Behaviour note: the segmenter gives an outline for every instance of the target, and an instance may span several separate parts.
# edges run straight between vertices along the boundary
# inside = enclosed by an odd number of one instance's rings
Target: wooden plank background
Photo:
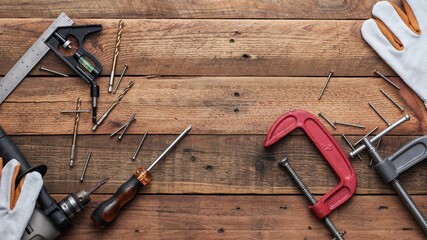
[[[269,128],[278,117],[292,109],[304,109],[316,115],[321,111],[332,120],[363,124],[366,130],[339,126],[336,131],[321,119],[346,153],[351,151],[340,136],[345,133],[353,143],[376,125],[382,130],[387,126],[367,105],[370,100],[392,123],[407,113],[412,119],[384,138],[380,151],[383,156],[388,156],[413,138],[427,133],[427,113],[422,102],[375,53],[362,39],[360,29],[363,20],[370,17],[375,0],[346,1],[320,0],[297,1],[293,0],[235,0],[201,1],[179,0],[117,2],[113,1],[2,1],[0,8],[0,75],[4,76],[15,63],[60,13],[64,12],[78,24],[102,24],[103,30],[87,38],[83,45],[98,58],[105,68],[97,80],[101,88],[99,115],[105,111],[117,95],[106,94],[119,18],[125,20],[117,66],[120,73],[125,63],[130,66],[119,90],[120,92],[130,80],[136,80],[135,85],[96,132],[92,132],[91,115],[81,114],[75,168],[68,167],[74,116],[59,114],[61,110],[74,109],[76,97],[82,97],[82,108],[90,109],[89,87],[50,51],[0,107],[0,124],[10,135],[32,165],[43,163],[50,167],[44,181],[46,186],[58,201],[68,193],[89,187],[105,176],[111,180],[94,195],[86,210],[74,219],[75,226],[63,235],[61,239],[106,239],[129,238],[164,239],[331,239],[325,226],[310,214],[307,202],[277,162],[286,155],[310,189],[318,198],[334,187],[337,181],[329,168],[302,131],[296,131],[267,151],[262,146]],[[351,160],[358,176],[358,188],[355,197],[331,215],[339,230],[347,230],[346,239],[423,239],[423,234],[390,186],[385,185],[368,165],[369,157],[362,153],[363,161]],[[115,223],[107,229],[97,230],[88,218],[94,208],[113,193],[141,165],[148,166],[189,123],[193,125],[192,131],[153,172],[154,179],[123,211]],[[423,212],[427,214],[427,163],[421,163],[400,178]],[[122,141],[110,138],[109,134],[129,119],[133,112],[137,112],[135,121]],[[87,152],[92,148],[93,154],[84,183],[78,182]],[[403,89],[398,91],[373,74],[374,68],[385,74]],[[38,70],[40,65],[73,75],[69,78],[56,77]],[[150,133],[136,161],[130,159],[146,129]],[[404,107],[405,111],[401,112],[378,91],[381,87]],[[330,70],[335,72],[320,102],[317,98]]]

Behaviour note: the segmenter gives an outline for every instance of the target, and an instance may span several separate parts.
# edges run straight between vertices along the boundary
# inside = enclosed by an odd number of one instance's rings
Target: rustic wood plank
[[[395,75],[382,61],[361,37],[360,28],[363,21],[357,20],[194,20],[142,20],[130,19],[124,21],[122,40],[117,65],[120,71],[126,62],[129,66],[128,75],[184,75],[283,76],[326,76],[332,69],[336,76],[373,76],[375,67],[384,74]],[[0,74],[4,75],[46,29],[53,19],[0,19],[0,40],[2,44],[0,51]],[[103,74],[107,76],[111,68],[117,29],[118,20],[110,19],[97,19],[87,20],[75,19],[76,24],[102,24],[104,30],[87,38],[85,47],[97,57],[104,66]],[[60,63],[59,58],[51,52],[39,64],[69,73],[66,65]],[[41,74],[37,70],[31,74]]]
[[[189,135],[152,171],[154,177],[152,183],[140,192],[143,193],[182,194],[194,193],[211,194],[291,194],[300,193],[286,172],[278,166],[278,161],[287,156],[296,170],[313,193],[323,194],[336,186],[337,181],[330,169],[311,143],[305,136],[298,135],[288,136],[270,149],[265,150],[263,146],[265,135]],[[141,150],[136,161],[130,160],[142,136],[138,135],[127,136],[120,142],[107,136],[85,136],[78,137],[77,146],[77,159],[73,168],[68,167],[71,140],[71,136],[16,136],[12,138],[33,166],[42,163],[50,168],[44,179],[48,190],[53,193],[75,192],[83,187],[89,187],[105,177],[110,177],[110,181],[99,190],[100,193],[114,193],[118,187],[130,177],[136,169],[142,165],[149,166],[177,136],[171,135],[149,135]],[[364,161],[352,160],[358,179],[357,194],[395,194],[391,187],[383,184],[373,169],[368,167],[369,157],[362,153]],[[427,194],[427,162],[424,161],[400,177],[410,194]],[[413,136],[384,136],[380,151],[383,156],[388,156],[413,138]],[[89,148],[93,151],[92,158],[83,183],[78,182]],[[344,150],[348,152],[349,148],[339,136],[335,137]],[[355,141],[359,136],[349,136],[351,141]]]
[[[303,1],[289,0],[280,1],[272,0],[257,1],[255,0],[224,0],[214,1],[200,0],[196,2],[188,0],[140,1],[121,2],[113,1],[97,1],[93,2],[81,1],[61,1],[61,2],[50,0],[31,2],[21,0],[17,1],[8,0],[1,3],[0,10],[0,16],[4,18],[10,17],[29,18],[54,18],[64,11],[73,18],[191,18],[268,18],[293,19],[297,18],[304,19],[363,19],[371,17],[371,12],[372,6],[378,1],[374,0],[346,1],[348,2],[334,1],[310,0]],[[393,2],[400,4],[400,1],[393,0]]]
[[[400,126],[392,134],[407,135],[419,135],[427,133],[427,114],[424,106],[417,96],[401,82],[397,81],[403,90],[397,91],[381,78],[332,78],[320,102],[317,98],[325,81],[325,77],[318,78],[292,77],[238,77],[164,78],[147,79],[140,77],[125,77],[119,92],[123,89],[132,78],[137,82],[96,132],[92,131],[91,114],[82,114],[79,126],[79,134],[109,134],[129,120],[133,112],[137,112],[136,120],[129,129],[130,134],[142,134],[147,130],[154,134],[178,134],[191,123],[194,127],[190,134],[266,134],[271,126],[278,117],[293,109],[303,109],[316,115],[321,111],[332,120],[341,121],[365,125],[367,129],[340,126],[335,131],[322,118],[322,121],[332,134],[353,134],[362,135],[379,125],[381,130],[388,127],[367,104],[369,100],[383,113],[390,122],[398,120],[405,114],[410,114],[412,120]],[[89,86],[82,80],[78,78],[27,78],[0,106],[0,124],[10,135],[33,134],[73,134],[74,115],[59,114],[61,110],[70,110],[75,109],[77,97],[82,96],[82,109],[91,109]],[[101,90],[98,118],[119,95],[107,94],[108,77],[98,79]],[[379,88],[383,89],[407,109],[403,113],[379,92]]]
[[[73,239],[77,236],[81,239],[133,239],[137,238],[152,239],[284,239],[331,239],[329,232],[323,224],[315,219],[309,211],[307,203],[303,196],[206,196],[184,195],[139,195],[128,205],[124,208],[117,220],[109,228],[101,230],[95,228],[90,219],[90,215],[96,205],[110,196],[104,195],[92,196],[93,201],[88,204],[88,208],[74,219],[75,226],[60,239]],[[332,219],[339,230],[347,230],[346,239],[424,239],[424,235],[400,201],[397,196],[355,196],[346,204],[331,214]],[[415,196],[414,200],[419,204],[421,211],[426,212],[427,197],[423,196]],[[64,195],[56,195],[57,200],[61,199]]]

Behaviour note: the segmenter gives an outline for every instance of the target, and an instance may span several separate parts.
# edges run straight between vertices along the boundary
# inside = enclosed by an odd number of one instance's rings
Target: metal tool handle
[[[416,138],[402,147],[397,151],[393,154],[376,165],[375,169],[385,183],[388,183],[399,176],[399,175],[418,163],[426,159],[427,159],[427,135]]]
[[[405,122],[410,120],[410,116],[409,115],[405,115],[405,116],[394,123],[392,124],[384,130],[371,139],[369,140],[372,144],[373,143],[378,140],[398,126]],[[352,158],[354,157],[366,148],[366,146],[364,145],[362,145],[354,151],[350,152],[350,157]]]
[[[294,110],[282,116],[273,124],[268,133],[264,145],[267,148],[272,145],[297,128],[301,128],[307,135],[335,173],[339,181],[338,185],[319,199],[315,205],[310,207],[310,209],[319,220],[330,214],[332,211],[340,206],[350,199],[355,194],[357,182],[355,171],[347,157],[335,140],[318,119],[308,112],[301,110]]]

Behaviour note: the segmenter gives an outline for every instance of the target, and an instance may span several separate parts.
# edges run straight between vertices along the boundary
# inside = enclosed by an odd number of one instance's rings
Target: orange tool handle
[[[129,180],[120,186],[113,196],[108,199],[100,204],[93,212],[91,216],[92,221],[99,227],[105,227],[110,225],[115,219],[119,214],[120,210],[129,202],[133,199],[139,190],[144,186],[150,182],[152,177],[150,173],[144,170],[144,168],[139,168],[135,173]]]

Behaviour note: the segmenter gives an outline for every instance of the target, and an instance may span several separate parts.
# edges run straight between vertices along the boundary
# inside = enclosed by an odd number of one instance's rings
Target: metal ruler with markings
[[[61,13],[59,16],[30,48],[19,60],[11,69],[0,82],[0,105],[19,84],[33,68],[45,55],[50,49],[45,43],[46,38],[50,36],[54,32],[57,27],[64,26],[70,26],[74,23],[65,13]]]

